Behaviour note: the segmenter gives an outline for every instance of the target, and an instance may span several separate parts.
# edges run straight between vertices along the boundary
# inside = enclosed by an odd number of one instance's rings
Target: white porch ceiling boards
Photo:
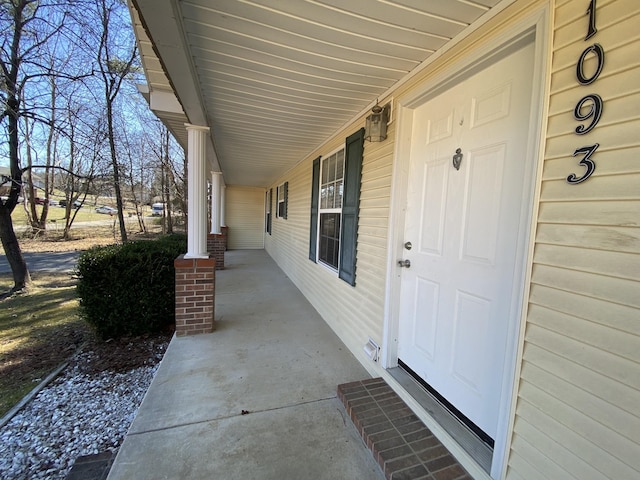
[[[150,90],[173,88],[190,123],[210,125],[216,154],[227,184],[265,187],[297,163],[343,126],[375,103],[378,98],[499,2],[493,0],[132,0],[142,19],[136,27]],[[148,36],[154,43],[144,46],[141,36]],[[158,66],[163,66],[166,84],[161,78]]]

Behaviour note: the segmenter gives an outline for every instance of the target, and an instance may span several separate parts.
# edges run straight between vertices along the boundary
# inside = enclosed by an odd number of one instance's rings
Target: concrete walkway
[[[243,479],[384,479],[383,475],[346,415],[336,393],[337,384],[368,378],[368,374],[295,287],[264,251],[246,250],[226,252],[225,269],[216,273],[216,331],[211,334],[173,339],[110,472],[108,479]]]

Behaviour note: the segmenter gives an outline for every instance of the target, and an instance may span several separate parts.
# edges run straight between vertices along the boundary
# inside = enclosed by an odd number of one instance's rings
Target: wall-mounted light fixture
[[[365,130],[365,140],[369,140],[371,142],[380,142],[387,138],[387,125],[389,116],[390,104],[386,104],[384,107],[380,107],[377,102],[372,110],[370,115],[366,117]]]

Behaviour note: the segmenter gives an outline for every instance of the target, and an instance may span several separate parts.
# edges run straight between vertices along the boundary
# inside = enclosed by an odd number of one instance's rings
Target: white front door
[[[412,264],[402,269],[398,357],[460,412],[492,438],[496,436],[506,347],[516,339],[508,338],[509,324],[517,321],[521,281],[517,273],[524,260],[515,254],[523,244],[527,222],[522,221],[526,181],[530,182],[525,164],[533,71],[533,43],[475,74],[414,110],[404,242],[411,242],[411,249],[404,250],[404,258]],[[462,156],[457,170],[453,160],[458,148]]]

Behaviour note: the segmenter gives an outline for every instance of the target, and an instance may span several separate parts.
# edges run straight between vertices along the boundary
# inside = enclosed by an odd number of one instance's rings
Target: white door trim
[[[396,141],[394,158],[389,227],[384,329],[383,335],[381,364],[385,369],[397,366],[397,344],[399,321],[400,275],[397,260],[402,258],[405,220],[406,188],[408,181],[409,157],[413,109],[457,82],[469,76],[473,71],[496,58],[501,58],[515,45],[532,37],[535,44],[533,91],[529,124],[527,168],[530,189],[526,194],[527,201],[523,202],[521,226],[526,229],[526,239],[516,255],[523,260],[518,267],[521,294],[514,302],[513,307],[521,320],[509,332],[510,342],[507,349],[500,405],[500,416],[490,477],[497,479],[505,476],[512,431],[520,367],[529,288],[542,166],[544,136],[548,106],[551,36],[549,4],[544,3],[490,41],[464,58],[455,62],[426,82],[423,88],[409,96],[396,98]],[[452,437],[439,439],[446,445],[457,445]]]

